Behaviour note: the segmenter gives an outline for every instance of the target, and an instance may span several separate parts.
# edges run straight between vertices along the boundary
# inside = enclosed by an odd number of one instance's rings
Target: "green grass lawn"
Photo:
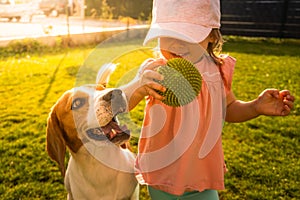
[[[112,58],[121,63],[112,77],[111,86],[119,85],[131,78],[129,71],[138,67],[140,61],[150,56],[148,51],[136,50],[134,56],[124,57],[123,52],[138,48],[135,44],[127,43],[120,46],[109,45],[104,48],[82,47],[61,50],[56,52],[30,53],[14,56],[0,56],[0,160],[0,199],[67,199],[63,184],[63,180],[56,164],[50,160],[45,150],[45,136],[46,120],[51,107],[66,89],[67,90],[90,79],[86,75],[90,73],[93,81],[97,70],[101,63]],[[300,70],[299,66],[300,54],[300,43],[298,39],[294,41],[253,39],[246,38],[226,37],[227,41],[222,50],[237,59],[233,83],[233,90],[238,98],[246,101],[254,98],[266,88],[289,89],[296,98],[295,106],[290,116],[286,117],[266,117],[262,116],[248,122],[237,124],[225,123],[223,138],[223,145],[228,172],[225,178],[226,190],[220,192],[220,197],[224,200],[239,199],[270,199],[300,199],[300,103]],[[133,124],[132,132],[137,136],[143,116],[143,102],[130,113]],[[142,186],[140,199],[149,200],[146,189]],[[137,137],[131,140],[135,150],[137,143]],[[125,80],[119,80],[120,74]],[[87,66],[91,71],[83,69]],[[112,55],[122,55],[116,58]],[[129,75],[126,80],[125,73]],[[81,74],[82,69],[85,74]]]

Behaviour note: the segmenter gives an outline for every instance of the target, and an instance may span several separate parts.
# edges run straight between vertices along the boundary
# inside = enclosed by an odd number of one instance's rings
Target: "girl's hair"
[[[222,52],[222,48],[223,42],[224,42],[221,34],[219,30],[219,29],[214,28],[216,29],[212,29],[211,33],[210,34],[210,38],[211,36],[214,42],[209,42],[207,49],[207,50],[209,54],[213,59],[215,63],[219,66],[221,66],[223,64],[223,60],[220,56],[221,50]]]
[[[222,70],[222,66],[224,63],[223,57],[220,56],[220,54],[222,50],[222,46],[224,42],[221,33],[219,29],[213,28],[210,34],[210,38],[211,36],[213,40],[213,42],[209,42],[208,45],[207,49],[208,53],[219,68],[220,73],[224,84],[227,86],[227,82],[226,82],[224,74]]]

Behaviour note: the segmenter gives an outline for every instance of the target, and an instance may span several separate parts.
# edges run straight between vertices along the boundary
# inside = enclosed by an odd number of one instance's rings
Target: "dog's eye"
[[[86,100],[84,99],[86,98],[78,98],[74,99],[72,103],[71,110],[75,110],[78,109],[84,105]]]

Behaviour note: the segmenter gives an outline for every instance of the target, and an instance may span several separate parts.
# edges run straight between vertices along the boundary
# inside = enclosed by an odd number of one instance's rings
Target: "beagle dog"
[[[120,126],[115,115],[126,111],[127,107],[127,102],[124,93],[118,89],[110,89],[102,87],[86,86],[77,87],[65,92],[52,108],[47,121],[47,131],[46,143],[48,155],[58,163],[61,173],[64,178],[65,187],[68,193],[68,199],[113,200],[129,200],[138,199],[139,189],[134,173],[134,162],[135,156],[127,147],[128,141],[130,137],[128,129],[124,126]],[[66,148],[68,148],[70,153],[67,169],[65,169],[65,158]]]

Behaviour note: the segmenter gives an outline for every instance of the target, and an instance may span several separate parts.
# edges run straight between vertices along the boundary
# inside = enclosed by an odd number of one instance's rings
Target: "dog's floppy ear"
[[[103,65],[102,65],[98,71],[96,80],[96,84],[104,86],[105,89],[106,87],[106,86],[109,81],[110,76],[115,70],[117,66],[117,64],[111,63],[107,63]]]
[[[96,90],[101,91],[105,89],[106,87],[106,85],[101,84],[97,84],[96,86]]]
[[[64,162],[66,150],[66,146],[65,141],[63,137],[63,129],[61,128],[60,127],[58,119],[56,113],[55,108],[54,106],[51,110],[51,111],[47,120],[47,127],[46,131],[47,135],[46,140],[46,146],[48,154],[51,158],[59,164],[59,166],[61,173],[64,178],[65,175],[65,162]]]

